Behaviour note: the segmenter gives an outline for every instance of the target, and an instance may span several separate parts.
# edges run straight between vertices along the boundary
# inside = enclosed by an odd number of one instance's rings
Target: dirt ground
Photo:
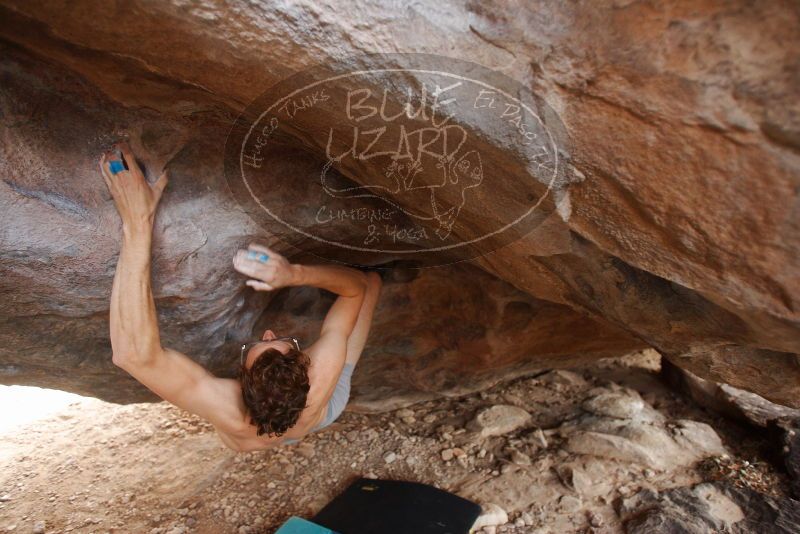
[[[666,388],[659,378],[657,354],[639,353],[568,373],[555,371],[517,379],[470,396],[425,402],[394,412],[370,415],[345,412],[335,424],[297,444],[259,452],[237,454],[224,447],[209,424],[168,404],[116,405],[86,398],[51,416],[13,429],[0,436],[0,530],[17,532],[78,533],[130,532],[160,534],[201,533],[271,533],[292,514],[309,518],[359,476],[421,481],[485,504],[496,503],[508,512],[508,523],[496,529],[500,532],[622,532],[622,527],[614,510],[613,502],[642,488],[661,489],[697,483],[705,479],[700,461],[684,467],[655,469],[622,460],[586,456],[565,450],[565,424],[580,417],[582,400],[591,388],[623,386],[639,393],[644,402],[669,419],[689,419],[711,424],[730,453],[729,461],[747,461],[753,479],[779,493],[786,481],[763,458],[764,438],[740,426],[711,415]],[[477,412],[497,404],[523,407],[532,417],[523,427],[495,436],[481,437],[470,424]],[[3,410],[25,409],[6,405]]]

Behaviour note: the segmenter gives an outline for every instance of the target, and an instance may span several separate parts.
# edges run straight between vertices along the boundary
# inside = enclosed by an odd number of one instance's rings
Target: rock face
[[[598,323],[563,306],[532,298],[504,282],[468,264],[458,264],[447,268],[395,269],[386,272],[381,298],[367,345],[352,380],[352,408],[363,410],[385,410],[443,394],[463,394],[487,387],[501,379],[532,372],[543,367],[581,363],[636,347],[639,343],[620,329]],[[268,327],[277,332],[294,332],[301,341],[314,339],[334,296],[312,288],[293,289],[274,295],[256,323],[256,332]]]
[[[726,384],[719,384],[702,379],[685,370],[667,364],[661,370],[662,374],[675,388],[683,391],[699,405],[708,408],[733,419],[738,419],[754,427],[757,431],[772,436],[770,454],[775,458],[782,458],[788,475],[794,496],[800,499],[800,410],[775,404],[755,394],[735,388]]]
[[[4,0],[0,6],[2,143],[0,167],[0,381],[62,388],[125,403],[154,397],[111,364],[107,332],[108,299],[120,239],[119,220],[97,169],[97,156],[110,142],[126,136],[151,175],[168,165],[172,178],[158,215],[154,248],[154,288],[165,343],[189,354],[220,376],[233,372],[237,344],[261,327],[291,328],[309,338],[327,303],[313,290],[292,290],[273,295],[252,294],[229,266],[233,250],[251,240],[292,241],[286,227],[256,225],[231,195],[223,175],[225,138],[236,116],[269,86],[314,64],[372,51],[431,52],[467,59],[514,78],[543,98],[558,113],[569,141],[566,171],[542,205],[542,224],[509,245],[469,262],[411,273],[390,254],[372,263],[392,265],[369,347],[354,381],[354,399],[367,405],[388,398],[391,405],[441,393],[466,391],[508,375],[651,346],[699,376],[752,391],[781,404],[800,407],[800,219],[797,215],[800,139],[798,6],[793,2],[659,3],[658,7],[628,2],[517,6],[499,2],[390,5],[370,1],[345,17],[333,6],[308,2],[262,5],[100,3],[60,4]],[[305,172],[304,160],[289,150],[263,185],[268,191]],[[464,205],[459,221],[479,231],[496,205]],[[506,144],[489,132],[478,132],[482,151],[501,163]],[[326,252],[314,244],[280,248],[295,261],[312,261]],[[513,197],[517,181],[510,179],[497,187],[500,198]]]
[[[618,512],[625,523],[627,534],[653,532],[688,532],[700,534],[718,531],[730,531],[732,526],[744,519],[744,514],[741,508],[712,484],[704,483],[691,488],[679,488],[659,495],[647,489],[628,499],[621,500]]]
[[[650,490],[645,490],[619,503],[618,512],[628,534],[641,534],[653,532],[678,532],[702,534],[713,532],[747,533],[751,532],[785,534],[796,532],[800,527],[800,514],[798,510],[798,502],[790,498],[775,498],[749,489],[718,482],[699,484],[693,487],[675,488],[658,494]]]
[[[725,526],[739,523],[750,510],[748,504],[708,483],[705,488],[681,487],[704,479],[697,470],[697,460],[716,465],[721,456],[732,458],[722,443],[730,444],[731,435],[722,430],[720,434],[704,423],[691,419],[692,411],[681,411],[683,420],[671,417],[683,403],[673,400],[668,388],[658,388],[659,393],[651,397],[654,377],[648,372],[629,376],[631,360],[614,371],[618,381],[585,367],[582,375],[557,371],[517,380],[481,392],[480,399],[457,420],[445,410],[437,411],[449,420],[435,430],[442,442],[439,451],[444,462],[476,467],[488,457],[500,464],[481,471],[460,475],[459,494],[482,504],[494,501],[512,517],[529,511],[540,529],[552,532],[580,532],[592,528],[615,532],[701,532],[721,532]],[[516,429],[486,437],[473,424],[483,413],[509,413],[503,400],[523,412]],[[786,517],[794,502],[790,499],[771,500],[753,491],[751,498],[760,503],[775,503]],[[740,477],[742,462],[738,462],[727,477],[723,476],[713,484],[723,484],[725,480],[760,480],[749,471],[751,478]],[[652,527],[659,524],[668,526],[685,524],[685,530]],[[570,525],[560,522],[558,515],[568,516]],[[465,456],[459,459],[453,451],[463,449]],[[759,504],[755,516],[767,511]],[[638,391],[648,391],[646,401]],[[425,411],[419,408],[414,415],[421,416]],[[692,407],[695,417],[703,412]]]

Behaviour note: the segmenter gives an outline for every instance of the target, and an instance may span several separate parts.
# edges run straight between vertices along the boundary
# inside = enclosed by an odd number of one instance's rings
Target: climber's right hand
[[[100,166],[101,172],[112,196],[124,226],[137,225],[143,223],[152,224],[157,206],[168,180],[166,170],[162,173],[157,181],[151,186],[146,180],[127,143],[123,142],[115,145],[115,150],[104,152],[100,160]],[[123,161],[119,160],[116,150],[121,152]],[[112,161],[118,162],[112,168]]]

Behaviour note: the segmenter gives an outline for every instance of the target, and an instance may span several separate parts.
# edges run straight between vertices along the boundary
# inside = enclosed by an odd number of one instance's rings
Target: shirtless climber
[[[107,151],[100,160],[100,168],[122,220],[123,238],[110,301],[110,332],[114,364],[122,368],[159,396],[177,406],[204,418],[213,424],[225,445],[237,451],[250,451],[297,441],[307,434],[331,424],[341,413],[349,397],[350,377],[364,347],[381,287],[380,276],[341,266],[296,265],[268,248],[251,244],[247,250],[239,250],[233,260],[234,268],[251,279],[245,283],[257,291],[271,291],[282,287],[308,285],[325,289],[338,295],[322,324],[319,340],[305,347],[292,337],[279,337],[267,329],[261,339],[242,346],[239,379],[219,379],[184,354],[161,345],[154,301],[151,290],[150,275],[152,228],[157,205],[167,183],[166,170],[153,185],[147,183],[127,144],[116,145],[123,156]]]

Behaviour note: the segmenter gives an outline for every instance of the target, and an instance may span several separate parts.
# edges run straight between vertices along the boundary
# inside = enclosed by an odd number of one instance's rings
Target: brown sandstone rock
[[[374,407],[391,407],[436,394],[469,391],[503,376],[651,346],[698,375],[753,391],[776,402],[797,406],[800,398],[800,231],[797,211],[800,132],[796,74],[800,61],[797,6],[790,2],[679,2],[510,5],[498,2],[429,4],[401,10],[376,0],[345,16],[332,6],[309,2],[263,5],[80,3],[4,0],[0,6],[2,143],[0,163],[0,381],[62,388],[127,403],[153,396],[111,364],[107,335],[108,296],[119,243],[119,221],[97,170],[97,155],[112,141],[126,134],[152,175],[168,164],[173,176],[159,213],[154,246],[154,285],[165,342],[188,353],[217,374],[231,373],[237,344],[265,324],[301,330],[308,340],[323,310],[314,293],[300,290],[269,296],[252,294],[230,268],[232,251],[256,237],[269,242],[290,237],[282,226],[260,228],[240,209],[223,181],[223,150],[229,125],[248,103],[274,83],[313,64],[370,50],[439,51],[501,71],[543,96],[562,119],[569,139],[569,170],[546,201],[541,224],[519,240],[471,262],[486,272],[464,265],[425,270],[387,291],[368,350],[354,380],[355,400]],[[274,186],[303,171],[304,161],[289,154],[275,166]],[[502,164],[503,144],[485,131],[484,151]],[[299,242],[305,255],[287,247],[282,251],[301,261],[327,251]],[[479,228],[486,206],[466,209],[464,223]],[[501,183],[499,194],[513,197],[516,182]]]

